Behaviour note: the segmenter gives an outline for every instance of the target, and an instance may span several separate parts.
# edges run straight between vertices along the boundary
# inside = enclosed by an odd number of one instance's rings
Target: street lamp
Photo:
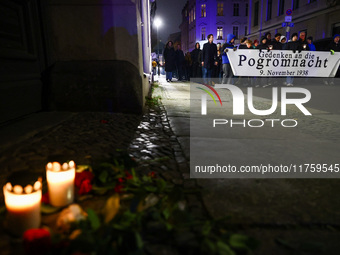
[[[157,50],[158,66],[158,76],[160,76],[160,65],[159,52],[160,48],[159,50],[158,34],[158,29],[162,24],[162,20],[158,18],[157,17],[154,21],[154,23],[156,27],[156,32],[157,30],[156,36],[158,47],[157,45],[158,50]]]

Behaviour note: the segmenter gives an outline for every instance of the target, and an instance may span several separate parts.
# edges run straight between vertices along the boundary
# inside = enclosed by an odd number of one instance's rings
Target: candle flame
[[[51,162],[49,162],[46,167],[47,170],[51,170],[53,166]]]
[[[6,189],[11,192],[13,188],[10,182],[9,181],[6,185]]]
[[[60,163],[56,162],[54,162],[52,163],[53,167],[52,165],[52,170],[57,172],[61,170],[61,166]]]
[[[19,185],[15,185],[13,189],[13,192],[17,194],[22,194],[23,192],[23,188]]]
[[[27,185],[24,189],[25,193],[28,194],[32,193],[33,192],[33,188],[32,185]]]
[[[40,181],[36,181],[34,184],[34,190],[37,190],[35,191],[40,190],[42,185]]]
[[[69,162],[69,166],[70,168],[74,168],[75,166],[75,162],[73,160]]]

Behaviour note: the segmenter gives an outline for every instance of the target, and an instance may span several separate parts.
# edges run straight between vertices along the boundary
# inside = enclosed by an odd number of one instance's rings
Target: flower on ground
[[[60,231],[64,232],[68,232],[71,230],[72,224],[76,223],[82,220],[85,220],[87,216],[86,212],[84,212],[82,208],[77,204],[72,204],[61,212],[57,220],[57,226]]]
[[[149,173],[148,176],[152,178],[155,178],[156,177],[156,173],[153,171]]]
[[[26,254],[31,255],[39,255],[48,254],[51,248],[51,235],[49,231],[45,229],[30,229],[26,231],[25,231],[23,235],[23,239],[24,247]]]
[[[88,193],[92,190],[92,185],[91,183],[94,177],[93,173],[89,171],[83,171],[79,173],[77,171],[75,178],[75,186],[79,189],[78,194],[80,195],[84,195]]]
[[[92,190],[92,185],[90,180],[89,179],[85,179],[87,180],[84,180],[81,184],[80,188],[78,192],[79,195],[84,195],[88,193]]]
[[[123,190],[124,186],[120,184],[117,184],[114,189],[115,192],[118,193],[122,193],[123,192],[122,188]]]
[[[49,193],[47,192],[43,194],[41,200],[41,202],[45,204],[49,204],[50,203],[49,198]]]

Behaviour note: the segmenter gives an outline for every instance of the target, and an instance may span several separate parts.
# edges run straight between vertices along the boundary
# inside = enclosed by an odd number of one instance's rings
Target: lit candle
[[[40,179],[33,185],[28,185],[24,188],[19,185],[12,186],[12,184],[8,182],[3,188],[3,190],[7,212],[7,215],[5,223],[6,226],[11,233],[15,235],[20,236],[27,230],[33,228],[39,228],[41,220],[40,208],[42,193],[42,185]]]
[[[72,160],[68,163],[64,163],[62,166],[58,162],[48,163],[46,167],[46,176],[48,184],[49,197],[51,205],[58,207],[65,206],[73,202],[74,198],[74,190],[75,168],[75,164]]]

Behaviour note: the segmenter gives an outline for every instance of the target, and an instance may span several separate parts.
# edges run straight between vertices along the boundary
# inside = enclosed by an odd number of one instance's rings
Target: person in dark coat
[[[271,41],[271,33],[270,32],[266,32],[264,35],[266,38],[267,39],[266,44],[269,45],[270,45]]]
[[[217,47],[215,43],[212,42],[214,38],[212,34],[208,34],[208,42],[204,44],[202,52],[202,64],[204,73],[203,74],[204,82],[207,83],[211,83],[211,79],[215,65],[217,65]]]
[[[331,53],[332,55],[336,52],[340,52],[340,36],[339,34],[335,34],[333,37],[333,41],[329,44],[328,49]],[[328,82],[329,85],[334,85],[334,77],[332,77]],[[339,67],[335,76],[336,77],[340,77],[340,67]]]
[[[169,82],[173,81],[172,80],[172,72],[175,70],[176,66],[176,57],[175,52],[173,47],[173,43],[174,42],[170,41],[166,44],[163,54],[163,55],[165,62],[166,80]]]
[[[191,52],[192,66],[192,77],[195,78],[199,77],[200,79],[202,76],[202,69],[201,64],[202,60],[200,58],[201,54],[200,44],[197,42],[195,45],[195,49]]]
[[[243,37],[240,41],[240,46],[239,44],[238,49],[247,49],[246,42],[247,38],[245,37]]]
[[[335,34],[333,37],[333,40],[329,45],[327,50],[336,52],[340,52],[340,36],[339,34]]]
[[[278,50],[282,50],[282,43],[280,41],[282,35],[280,33],[276,33],[278,34],[275,34],[275,36],[271,43],[272,46],[273,44],[273,48],[271,49]]]
[[[306,39],[306,33],[305,31],[301,31],[299,35],[299,39],[298,41],[300,45],[301,50],[305,50],[309,51],[310,49],[308,45],[308,43]]]
[[[260,40],[260,44],[256,47],[256,49],[265,50],[269,49],[268,48],[267,43],[267,38],[264,36],[262,36]]]
[[[268,47],[269,47],[267,43],[268,40],[266,36],[262,36],[260,40],[260,44],[255,48],[260,50],[260,53],[263,50],[267,50],[268,52]],[[266,87],[271,86],[271,79],[267,77],[263,77],[258,79],[258,84],[255,85],[255,87],[260,87],[262,84],[262,87]]]
[[[298,35],[297,33],[293,33],[291,37],[291,41],[285,44],[285,50],[292,50],[294,54],[296,51],[301,52],[302,50],[302,46],[300,42],[298,40]],[[287,76],[286,82],[286,86],[293,86],[294,77]]]
[[[181,46],[179,43],[177,46],[177,50],[175,51],[176,59],[176,65],[178,77],[179,82],[180,81],[182,81],[183,77],[184,69],[183,69],[185,65],[185,57],[183,51],[181,50]]]

